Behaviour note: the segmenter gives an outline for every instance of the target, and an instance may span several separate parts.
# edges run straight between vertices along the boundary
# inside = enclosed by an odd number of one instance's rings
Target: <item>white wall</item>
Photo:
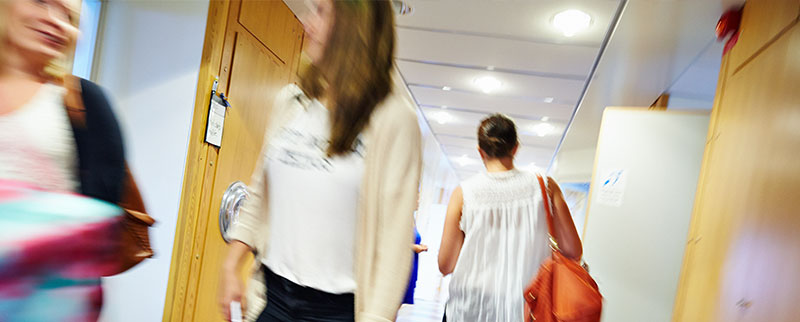
[[[591,194],[584,239],[584,257],[605,298],[602,320],[608,322],[670,322],[687,238],[709,120],[708,114],[650,111],[643,109],[607,109],[604,114],[598,146],[595,176],[591,185]],[[615,205],[613,198],[602,201],[608,172],[623,170],[624,176],[618,181],[612,179],[607,186],[610,192],[621,192],[619,203]]]
[[[99,46],[97,82],[105,88],[113,103],[125,137],[128,160],[137,179],[149,212],[159,222],[151,231],[151,239],[157,256],[124,273],[104,280],[104,307],[101,320],[112,322],[141,322],[160,321],[162,317],[178,211],[186,155],[207,15],[208,1],[109,1]]]
[[[95,50],[95,45],[97,42],[97,34],[98,26],[101,10],[101,4],[100,0],[81,0],[80,27],[79,25],[80,35],[76,45],[72,74],[85,79],[90,78]]]
[[[563,149],[559,152],[550,168],[549,174],[555,178],[558,182],[588,182],[591,180],[592,170],[596,149],[592,148],[579,148],[575,149]]]

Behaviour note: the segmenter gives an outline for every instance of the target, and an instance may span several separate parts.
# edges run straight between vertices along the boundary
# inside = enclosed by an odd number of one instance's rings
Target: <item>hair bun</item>
[[[510,156],[517,143],[517,138],[516,127],[513,121],[504,115],[500,114],[493,114],[483,120],[478,129],[478,135],[479,147],[488,157],[497,158]]]

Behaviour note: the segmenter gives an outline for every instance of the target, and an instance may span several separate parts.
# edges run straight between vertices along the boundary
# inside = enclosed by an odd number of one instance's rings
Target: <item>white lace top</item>
[[[463,202],[460,228],[466,234],[449,287],[450,296],[446,306],[447,321],[499,321],[523,321],[524,305],[523,290],[535,276],[543,260],[550,254],[547,224],[538,181],[535,174],[515,169],[505,172],[481,173],[461,183]]]
[[[66,90],[62,87],[51,84],[45,84],[28,103],[16,110],[0,116],[0,179],[24,182],[46,190],[68,192],[79,192],[77,148],[72,129],[63,101]]]

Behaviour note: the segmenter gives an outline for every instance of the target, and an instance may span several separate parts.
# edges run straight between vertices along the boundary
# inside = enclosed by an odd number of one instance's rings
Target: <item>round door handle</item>
[[[239,209],[248,196],[247,187],[242,181],[235,181],[229,185],[222,197],[219,213],[219,226],[222,237],[227,243],[231,242],[228,232],[231,227],[238,222]]]

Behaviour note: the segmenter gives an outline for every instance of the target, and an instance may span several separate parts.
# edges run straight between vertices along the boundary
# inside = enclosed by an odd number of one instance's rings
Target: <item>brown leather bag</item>
[[[547,322],[595,322],[600,321],[602,306],[602,297],[594,280],[578,261],[567,258],[555,246],[551,245],[553,250],[551,258],[547,259],[541,266],[537,275],[523,293],[526,301],[525,311],[526,321]],[[551,205],[551,199],[541,175],[537,175],[541,189],[551,240],[554,235],[554,223]]]
[[[125,210],[125,216],[122,221],[123,226],[121,234],[120,255],[120,272],[128,270],[146,259],[154,256],[154,252],[151,247],[149,237],[149,228],[155,224],[155,219],[149,216],[146,212],[143,201],[137,186],[127,165],[126,164],[122,199],[118,205]]]
[[[147,215],[144,203],[135,181],[126,163],[122,185],[121,197],[117,205],[124,209],[125,215],[121,222],[121,226],[118,246],[118,260],[119,266],[108,275],[113,275],[126,271],[146,259],[154,256],[154,252],[151,247],[149,237],[149,227],[155,224],[155,219]],[[86,128],[86,108],[83,101],[80,79],[70,75],[63,78],[63,85],[67,91],[64,98],[65,105],[70,121],[75,128]]]

